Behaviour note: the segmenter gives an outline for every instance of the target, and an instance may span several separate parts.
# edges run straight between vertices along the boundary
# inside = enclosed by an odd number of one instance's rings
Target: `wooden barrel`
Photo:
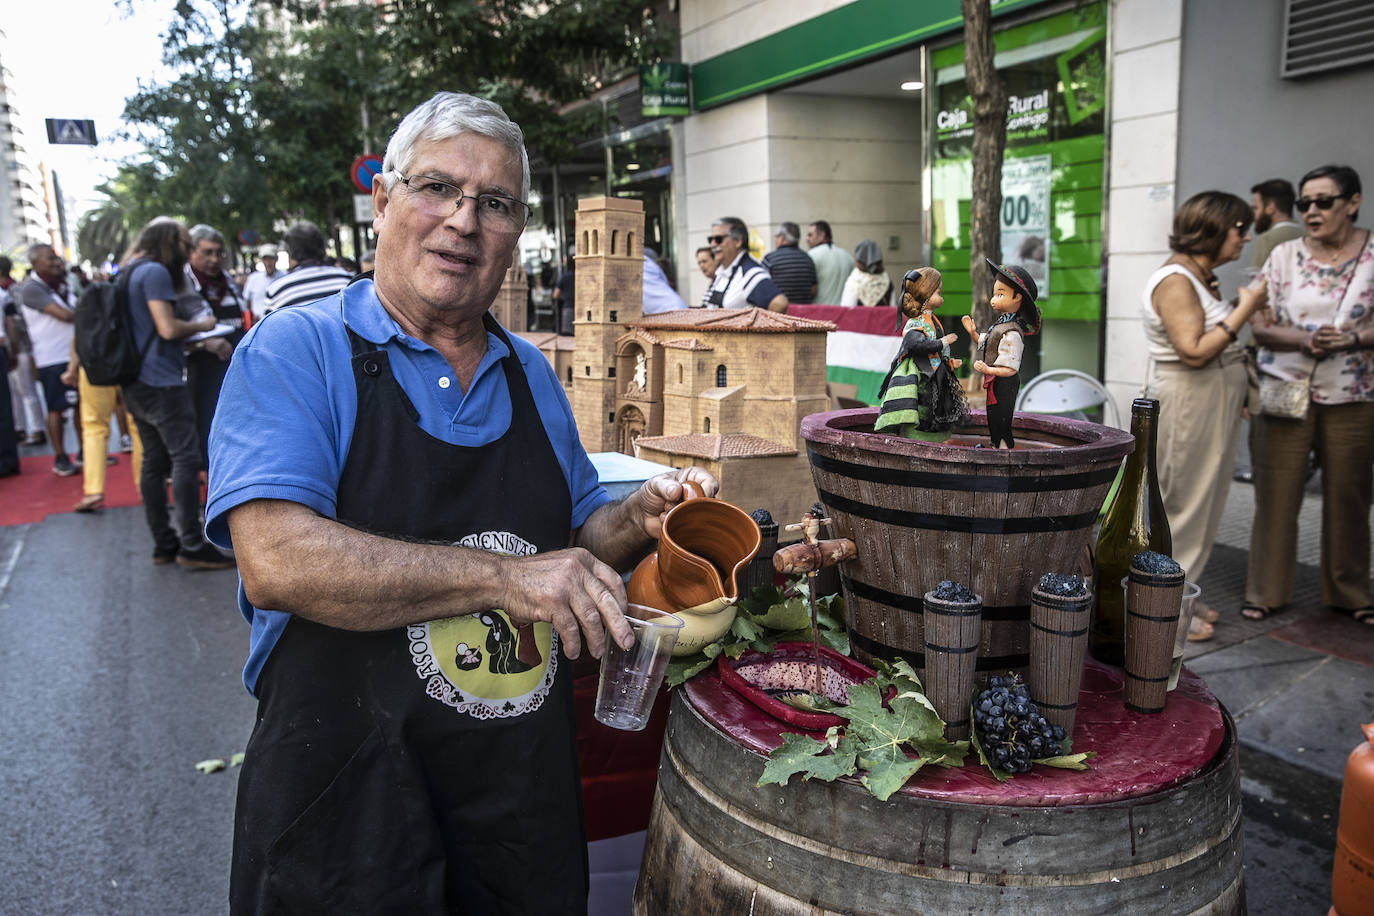
[[[1168,574],[1150,573],[1139,569],[1133,564],[1129,569],[1125,637],[1125,679],[1124,702],[1127,708],[1139,713],[1156,714],[1163,710],[1166,700],[1170,666],[1185,582],[1183,569]]]
[[[858,558],[843,565],[841,576],[852,646],[860,660],[904,658],[918,669],[924,667],[922,596],[946,579],[963,583],[984,599],[983,638],[976,667],[981,677],[1007,669],[1025,672],[1029,661],[1030,592],[1043,572],[1076,570],[1105,495],[1134,441],[1129,433],[1092,423],[1030,414],[1015,415],[1016,450],[971,447],[980,439],[986,442],[986,419],[974,411],[970,427],[958,429],[947,444],[931,443],[872,433],[876,407],[814,414],[806,417],[801,425],[819,498],[834,521],[829,536],[851,538],[857,545]]]
[[[971,804],[913,793],[910,786],[881,803],[853,779],[755,786],[765,761],[759,748],[723,729],[747,714],[730,705],[720,717],[696,707],[691,689],[696,679],[674,697],[633,910],[638,916],[776,916],[797,914],[1030,913],[1244,913],[1245,903],[1241,801],[1234,725],[1223,709],[1213,706],[1217,748],[1195,774],[1148,795],[1098,804],[1066,805]],[[1015,778],[1003,788],[1034,795],[1048,785],[1032,776]],[[1120,710],[1119,675],[1113,705]]]
[[[969,714],[977,650],[980,643],[982,602],[975,594],[971,601],[961,602],[940,599],[933,590],[924,596],[925,667],[921,676],[927,697],[945,724],[945,736],[951,740],[968,739],[972,723]]]
[[[1030,666],[1027,685],[1031,698],[1047,721],[1063,727],[1071,739],[1073,732],[1094,595],[1090,589],[1081,596],[1071,597],[1043,592],[1038,587],[1032,590]]]

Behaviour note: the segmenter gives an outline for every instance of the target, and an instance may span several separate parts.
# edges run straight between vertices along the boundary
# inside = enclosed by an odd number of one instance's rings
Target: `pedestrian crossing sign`
[[[77,119],[50,119],[45,120],[49,144],[63,144],[96,146],[98,141],[93,121]]]

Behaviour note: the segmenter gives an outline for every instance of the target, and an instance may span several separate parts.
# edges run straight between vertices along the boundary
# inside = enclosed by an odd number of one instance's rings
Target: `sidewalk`
[[[1315,480],[1309,486],[1299,517],[1298,570],[1293,604],[1263,621],[1248,621],[1238,614],[1244,595],[1249,540],[1254,514],[1254,486],[1233,482],[1213,555],[1202,578],[1203,599],[1221,613],[1214,640],[1188,645],[1184,664],[1202,676],[1234,718],[1240,740],[1247,894],[1251,916],[1325,911],[1329,903],[1330,876],[1345,759],[1362,738],[1358,725],[1374,720],[1374,630],[1321,607],[1319,577],[1321,496]]]

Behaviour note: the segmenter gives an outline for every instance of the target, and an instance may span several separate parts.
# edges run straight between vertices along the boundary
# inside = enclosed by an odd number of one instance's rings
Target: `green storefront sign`
[[[690,113],[689,80],[689,65],[678,62],[660,62],[652,65],[642,65],[640,69],[641,114],[645,117],[686,116]]]
[[[1106,4],[1095,3],[994,34],[999,71],[1008,93],[1007,142],[1003,165],[1002,262],[1023,265],[1040,286],[1042,315],[1047,319],[1094,321],[1100,317],[1106,39]],[[970,292],[968,266],[971,172],[972,111],[964,74],[962,44],[935,50],[930,57],[934,76],[931,163],[932,263],[944,273],[946,298],[956,300]]]

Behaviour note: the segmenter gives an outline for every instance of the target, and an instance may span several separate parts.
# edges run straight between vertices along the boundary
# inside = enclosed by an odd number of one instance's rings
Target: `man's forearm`
[[[228,518],[247,599],[256,607],[287,611],[329,626],[353,630],[381,630],[498,607],[501,578],[497,556],[481,550],[406,542],[363,532],[326,518],[301,505],[284,501],[258,500],[234,508]]]

